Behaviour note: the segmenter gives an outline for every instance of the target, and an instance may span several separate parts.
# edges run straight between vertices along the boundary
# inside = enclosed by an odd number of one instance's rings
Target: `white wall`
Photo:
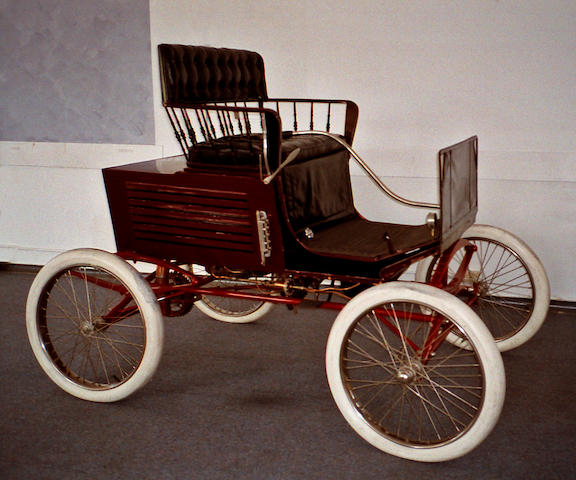
[[[183,43],[244,48],[259,51],[266,61],[269,95],[278,96],[333,97],[354,99],[360,106],[360,120],[354,147],[399,194],[421,200],[436,200],[436,150],[473,134],[480,136],[480,221],[508,228],[529,243],[545,263],[555,299],[576,300],[576,135],[576,2],[535,0],[391,0],[346,2],[301,0],[297,1],[151,0],[151,30],[156,131],[156,145],[138,146],[0,143],[0,261],[41,263],[58,251],[81,245],[114,249],[104,193],[98,170],[103,166],[179,153],[160,105],[155,45],[159,43]],[[413,210],[406,211],[385,199],[375,201],[370,185],[353,169],[357,204],[371,218],[409,222],[422,220],[427,212]]]

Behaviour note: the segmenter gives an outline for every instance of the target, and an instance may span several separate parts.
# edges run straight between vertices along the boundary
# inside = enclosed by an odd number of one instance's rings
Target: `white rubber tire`
[[[475,313],[467,306],[452,295],[428,285],[406,282],[392,282],[372,287],[352,299],[344,308],[335,320],[328,339],[326,353],[326,368],[329,385],[336,404],[346,420],[359,435],[375,447],[385,452],[402,458],[424,462],[436,462],[445,461],[461,457],[479,445],[493,429],[499,417],[505,397],[505,376],[502,358],[488,330]],[[484,400],[480,412],[472,425],[461,435],[449,442],[436,446],[415,446],[399,443],[377,431],[364,417],[355,406],[345,386],[342,375],[341,360],[343,345],[348,334],[358,318],[379,305],[388,302],[414,302],[431,308],[450,318],[471,340],[481,361],[485,380]]]
[[[96,402],[114,402],[125,398],[146,384],[156,371],[162,354],[163,344],[163,318],[155,296],[150,287],[135,269],[118,256],[104,251],[93,249],[77,249],[68,251],[55,257],[39,271],[29,291],[26,308],[26,322],[29,341],[35,356],[41,367],[51,380],[62,389],[72,395],[85,400]],[[40,299],[45,288],[60,272],[75,266],[90,266],[100,268],[117,277],[130,291],[140,310],[145,327],[146,344],[141,361],[137,369],[126,381],[109,389],[96,389],[86,388],[72,381],[55,366],[44,348],[38,331],[37,320]]]
[[[214,309],[207,303],[202,300],[198,300],[194,305],[201,311],[208,316],[216,320],[231,323],[251,323],[263,317],[269,313],[275,305],[270,302],[264,302],[255,310],[247,314],[229,314]]]
[[[522,260],[532,280],[534,293],[534,306],[531,316],[522,328],[512,336],[502,339],[496,339],[498,349],[502,352],[516,348],[530,340],[540,329],[546,318],[550,302],[550,289],[548,277],[540,260],[527,244],[509,232],[500,228],[488,225],[477,224],[472,226],[463,234],[461,238],[484,240],[502,245],[510,249]],[[415,276],[417,282],[427,283],[427,274],[434,257],[428,257],[418,263]],[[459,341],[451,336],[454,342]]]
[[[194,305],[201,311],[212,319],[228,323],[235,323],[239,324],[246,323],[252,323],[268,314],[274,307],[274,303],[268,302],[263,302],[254,309],[252,309],[248,312],[232,307],[225,308],[211,305],[209,300],[201,298],[200,300],[196,301]],[[242,305],[243,301],[244,300],[238,299],[239,305]],[[222,301],[226,301],[226,297],[222,297]],[[196,270],[203,267],[194,267]],[[219,300],[219,297],[212,297],[214,298]]]

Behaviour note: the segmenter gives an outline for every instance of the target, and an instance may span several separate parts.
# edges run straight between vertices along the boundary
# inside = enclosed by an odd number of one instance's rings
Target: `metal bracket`
[[[256,217],[258,234],[258,238],[260,250],[261,264],[265,266],[266,259],[270,257],[272,252],[271,245],[270,225],[269,222],[268,217],[266,212],[261,210],[256,210]]]
[[[436,233],[438,222],[438,217],[436,213],[432,212],[426,216],[426,224],[429,229],[431,236],[434,237]]]

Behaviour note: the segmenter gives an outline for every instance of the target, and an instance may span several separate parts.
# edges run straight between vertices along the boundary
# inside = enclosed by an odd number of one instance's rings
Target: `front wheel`
[[[428,285],[403,282],[393,282],[372,287],[351,300],[336,318],[329,336],[326,352],[326,368],[329,385],[336,403],[346,420],[359,435],[378,449],[396,456],[416,461],[435,462],[458,458],[473,449],[485,439],[498,420],[505,396],[505,378],[502,359],[489,332],[472,310],[452,295]],[[468,342],[471,350],[464,350],[444,340],[448,332],[456,332]]]
[[[143,386],[153,375],[160,361],[163,343],[163,326],[161,312],[151,288],[135,269],[119,257],[107,252],[91,249],[79,249],[66,252],[53,259],[40,270],[31,287],[28,297],[26,311],[26,323],[30,345],[41,367],[53,382],[70,394],[85,400],[100,402],[113,402],[124,398]]]
[[[473,225],[461,236],[476,247],[463,281],[462,300],[467,302],[469,298],[474,298],[470,306],[480,317],[492,334],[500,351],[506,351],[522,345],[535,335],[542,325],[547,315],[550,299],[550,291],[548,279],[542,263],[530,248],[522,241],[507,231],[488,225]],[[426,283],[431,279],[438,261],[438,257],[428,257],[417,264],[416,281]],[[457,251],[449,264],[446,282],[449,283],[464,258],[464,249]],[[460,341],[454,337],[449,337],[454,341]]]

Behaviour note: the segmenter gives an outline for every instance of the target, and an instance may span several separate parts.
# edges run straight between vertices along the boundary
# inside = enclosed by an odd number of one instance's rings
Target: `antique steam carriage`
[[[156,370],[162,353],[163,317],[186,315],[194,306],[217,320],[235,323],[253,322],[280,304],[291,308],[307,301],[338,312],[328,339],[325,358],[328,382],[338,408],[357,433],[377,448],[395,455],[419,461],[441,461],[461,456],[479,444],[495,426],[504,400],[505,378],[500,352],[518,346],[534,335],[546,317],[549,300],[548,280],[539,259],[521,240],[498,228],[474,224],[477,208],[477,140],[476,136],[439,151],[439,205],[409,201],[389,190],[352,148],[358,113],[357,104],[344,100],[268,98],[262,58],[254,52],[178,45],[159,45],[163,103],[184,155],[103,170],[118,250],[115,254],[93,249],[70,250],[53,259],[37,274],[27,301],[27,325],[31,346],[42,368],[55,383],[72,395],[99,403],[121,400],[145,384]],[[351,157],[384,192],[401,203],[431,210],[422,226],[368,221],[354,207],[349,168]],[[412,265],[416,265],[416,282],[400,280]],[[143,274],[132,265],[153,265]]]

